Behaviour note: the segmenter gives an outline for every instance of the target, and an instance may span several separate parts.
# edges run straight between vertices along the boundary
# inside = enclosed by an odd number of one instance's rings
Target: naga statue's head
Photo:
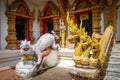
[[[91,47],[92,45],[92,52],[95,53],[99,51],[100,50],[100,46],[98,40],[94,38],[92,38]]]
[[[89,45],[90,47],[91,42],[91,38],[90,37],[87,33],[86,31],[85,33],[85,28],[83,28],[82,32],[81,30],[80,39],[81,43],[84,49],[88,47]]]
[[[27,41],[25,38],[24,42],[22,39],[20,46],[20,51],[21,53],[25,52],[29,52],[27,51],[31,50],[30,43],[30,41]]]

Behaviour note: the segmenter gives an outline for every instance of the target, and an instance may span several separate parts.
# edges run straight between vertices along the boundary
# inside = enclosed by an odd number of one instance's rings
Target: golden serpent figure
[[[77,24],[74,24],[73,20],[71,18],[70,20],[69,13],[70,12],[67,12],[67,16],[66,19],[68,24],[70,28],[69,32],[70,30],[70,32],[78,35],[77,38],[79,35],[79,41],[77,47],[76,46],[75,51],[73,55],[73,59],[76,65],[82,67],[93,68],[97,68],[98,66],[98,64],[102,64],[104,61],[104,49],[101,49],[101,45],[99,44],[102,44],[102,41],[99,42],[96,38],[92,37],[91,38],[85,30],[85,27],[82,27],[82,23],[83,23],[81,19],[80,27],[79,29]],[[105,36],[107,35],[102,35]],[[110,28],[111,30],[111,27]]]

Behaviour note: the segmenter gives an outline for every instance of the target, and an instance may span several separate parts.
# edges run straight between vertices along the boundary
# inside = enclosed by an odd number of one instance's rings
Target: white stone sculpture
[[[53,31],[52,34],[48,33],[46,33],[40,37],[36,44],[31,45],[30,42],[30,41],[25,40],[21,42],[20,48],[20,52],[23,54],[23,58],[22,56],[20,63],[19,61],[18,64],[16,66],[16,75],[20,77],[29,78],[35,75],[36,75],[37,72],[40,67],[40,66],[42,59],[42,53],[47,47],[51,47],[53,49],[57,49],[61,48],[59,46],[59,44],[55,44],[55,37],[54,37],[55,35]],[[49,56],[49,59],[51,59],[50,57],[52,56]],[[54,64],[49,63],[52,65]],[[52,57],[54,57],[53,55]]]

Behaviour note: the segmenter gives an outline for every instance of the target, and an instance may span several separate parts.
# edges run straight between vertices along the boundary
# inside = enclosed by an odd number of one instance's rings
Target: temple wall
[[[117,16],[118,14],[117,21],[117,25],[116,23],[117,28],[116,41],[120,41],[120,6],[118,9],[118,13]],[[119,0],[118,5],[120,5],[120,0]]]
[[[1,48],[1,0],[0,1],[0,50]]]
[[[101,15],[101,19],[100,23],[101,29],[101,34],[105,33],[104,32],[104,15],[102,11]]]
[[[1,4],[1,14],[0,12],[1,16],[0,21],[1,19],[0,23],[1,22],[0,28],[1,26],[0,30],[1,29],[0,33],[0,37],[1,41],[0,39],[1,43],[0,41],[1,45],[1,49],[5,49],[5,48],[7,44],[6,39],[5,41],[5,37],[6,37],[8,33],[7,32],[8,25],[7,24],[7,17],[5,13],[7,8],[5,7],[7,7],[6,2],[8,0],[0,0],[1,1],[0,6]]]
[[[8,33],[7,31],[8,27],[7,22],[7,17],[5,13],[7,9],[7,0],[0,0],[0,49],[5,49],[5,48],[7,44],[6,40],[5,39]],[[31,3],[27,0],[25,0],[26,4],[27,4],[31,11],[34,10],[35,10],[35,20],[33,22],[33,36],[35,37],[36,41],[37,39],[40,35],[40,29],[39,28],[40,24],[37,19],[39,14],[38,13],[39,9],[42,10],[43,6],[44,8],[45,2],[43,4],[42,2],[42,7],[40,7],[41,5],[37,6],[39,5],[35,5]],[[117,25],[116,23],[117,27],[117,36],[116,34],[117,41],[120,41],[120,34],[119,36],[120,32],[120,8],[119,6],[118,12]],[[104,22],[103,18],[104,16],[102,12],[101,14],[101,20],[100,24],[101,28],[101,35],[104,31],[104,23],[102,22]],[[13,1],[15,0],[8,0],[9,2],[9,4]],[[119,1],[118,5],[120,5],[120,0]]]

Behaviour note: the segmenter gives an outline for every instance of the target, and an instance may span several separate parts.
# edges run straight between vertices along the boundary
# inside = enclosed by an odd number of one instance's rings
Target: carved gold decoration
[[[30,41],[33,42],[34,41],[34,37],[32,35],[32,23],[33,19],[34,19],[32,14],[31,14],[30,10],[26,4],[23,0],[16,0],[12,2],[8,7],[6,14],[8,18],[8,34],[6,38],[7,43],[8,43],[6,47],[8,49],[17,49],[19,45],[20,41],[18,39],[17,41],[16,35],[16,31],[15,26],[16,22],[15,21],[17,17],[22,17],[20,18],[27,19],[28,20],[28,24],[29,28],[27,29],[29,33],[25,33],[28,34],[27,37],[29,36]]]
[[[95,7],[87,8],[83,9],[70,12],[70,16],[71,14],[75,14],[79,13],[79,14],[92,12],[92,30],[93,32],[100,33],[101,29],[100,24],[101,17],[100,17],[102,10],[102,6],[93,6]]]
[[[117,14],[117,2],[120,0],[105,0],[104,2],[104,4],[105,2],[103,11],[104,13],[104,25],[105,27],[104,28],[105,30],[108,24],[108,22],[110,22],[111,21],[114,27],[114,39],[112,40],[114,40],[113,44],[115,44],[116,40],[116,34],[117,30],[116,29],[118,28],[116,28]]]
[[[89,17],[88,13],[84,13],[86,14],[81,14],[80,17],[80,19],[84,20],[89,19]]]
[[[52,1],[48,1],[44,8],[43,8],[42,12],[42,16],[46,16],[57,15],[59,13],[59,9],[56,5],[56,3],[55,5]]]
[[[57,44],[58,43],[60,42],[60,30],[58,26],[60,25],[58,25],[59,21],[59,16],[55,16],[57,17],[53,17],[53,22],[55,34],[59,37],[55,39],[57,40],[55,40]]]
[[[23,5],[19,7],[20,8],[16,10],[16,13],[22,15],[28,15],[28,14],[25,9]]]
[[[70,31],[71,33],[71,31],[79,35],[80,40],[79,40],[76,48],[73,55],[73,61],[75,62],[76,66],[77,67],[88,68],[103,68],[103,64],[105,60],[105,57],[107,53],[108,49],[107,50],[109,44],[109,47],[112,39],[113,31],[113,26],[109,25],[105,31],[100,41],[99,42],[96,38],[92,37],[92,39],[87,33],[85,30],[86,29],[82,27],[82,19],[80,25],[80,29],[75,27],[78,26],[74,24],[72,19],[69,18],[69,12],[66,19],[68,23],[68,24],[70,27],[71,28]],[[99,67],[98,66],[99,64]]]
[[[60,20],[60,27],[59,25],[61,32],[61,48],[65,48],[66,39],[65,41],[66,34],[65,36],[66,30],[66,26],[63,24],[65,23]]]
[[[45,6],[42,11],[39,11],[39,16],[38,20],[40,23],[40,33],[42,36],[43,32],[42,33],[43,29],[43,25],[47,24],[43,21],[46,21],[50,19],[51,20],[53,20],[53,29],[55,32],[55,33],[58,37],[56,40],[57,43],[61,42],[60,41],[60,37],[59,33],[60,35],[59,24],[59,17],[58,13],[59,15],[59,10],[57,6],[51,1],[48,1],[46,5]]]
[[[91,4],[89,0],[80,0],[82,1],[77,1],[79,2],[75,4],[77,4],[76,9],[76,10],[83,9],[91,7]]]
[[[15,28],[15,20],[16,16],[14,14],[10,13],[7,14],[8,18],[8,36],[6,38],[7,43],[8,43],[6,48],[9,49],[16,49],[17,47],[17,42]]]
[[[75,15],[78,14],[80,14],[80,19],[85,20],[83,19],[88,19],[88,18],[87,14],[92,13],[92,22],[91,20],[92,24],[92,28],[91,26],[92,30],[92,33],[95,33],[93,32],[98,33],[100,34],[101,30],[100,23],[101,17],[100,17],[102,10],[103,6],[102,8],[101,3],[99,0],[94,1],[96,0],[85,0],[81,2],[82,1],[76,0],[75,0],[72,6],[73,7],[77,7],[73,10],[68,12],[70,12],[70,17],[72,17],[74,23],[78,23],[76,21]],[[78,4],[82,4],[83,3],[86,5],[82,6],[83,5],[80,6],[74,4]],[[72,40],[71,41],[71,43],[75,41],[71,39],[73,38],[70,39],[68,41]],[[70,36],[73,35],[74,36],[72,33]]]
[[[85,33],[85,28],[82,28],[82,19],[80,25],[80,30],[77,26],[77,24],[74,24],[72,19],[69,18],[69,12],[67,15],[66,21],[67,19],[68,24],[70,27],[70,33],[71,31],[74,32],[76,34],[78,34],[80,39],[77,44],[75,51],[73,55],[73,59],[76,64],[77,67],[78,65],[81,66],[85,66],[85,67],[89,65],[89,55],[90,57],[89,53],[91,49],[90,44],[91,44],[91,40],[90,35],[89,37],[86,31]]]
[[[93,7],[92,10],[92,28],[93,32],[100,33],[101,29],[100,24],[101,17],[100,17],[102,9],[102,7],[100,6],[95,6],[97,7]]]

